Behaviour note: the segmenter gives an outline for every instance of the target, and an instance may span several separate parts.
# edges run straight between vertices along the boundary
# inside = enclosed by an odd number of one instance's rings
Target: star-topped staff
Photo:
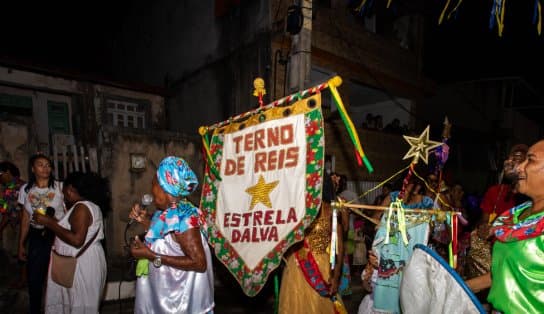
[[[390,204],[387,214],[386,227],[386,234],[389,234],[393,210],[397,212],[398,229],[405,245],[409,244],[406,229],[406,223],[403,205],[402,203],[406,190],[406,188],[414,171],[414,167],[418,163],[419,159],[423,160],[427,165],[428,161],[428,156],[430,151],[442,145],[442,142],[431,141],[429,138],[429,127],[428,125],[419,137],[412,137],[404,135],[403,136],[410,146],[410,148],[403,159],[413,158],[407,174],[403,181],[403,184],[396,200]],[[385,244],[389,243],[389,237],[386,237]]]
[[[403,158],[403,159],[407,159],[413,156],[412,164],[416,164],[420,158],[427,164],[429,152],[434,149],[443,144],[444,143],[429,140],[429,127],[428,125],[422,133],[421,133],[419,137],[412,137],[404,135],[403,136],[410,146],[409,150]]]
[[[427,165],[428,161],[428,156],[430,151],[438,147],[444,143],[429,140],[429,130],[430,126],[428,125],[419,137],[412,137],[404,135],[403,136],[410,146],[410,148],[406,154],[403,159],[413,158],[410,166],[409,171],[403,181],[403,185],[398,197],[402,201],[405,191],[405,189],[413,173],[414,166],[418,163],[419,159],[423,160]]]

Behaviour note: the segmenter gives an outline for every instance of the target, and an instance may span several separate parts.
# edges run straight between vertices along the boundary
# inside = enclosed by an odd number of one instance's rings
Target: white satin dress
[[[195,314],[208,313],[212,312],[214,305],[214,288],[213,273],[211,255],[207,242],[203,235],[201,234],[202,243],[206,257],[207,267],[205,272],[186,271],[164,265],[156,269],[150,261],[148,275],[139,277],[137,281],[135,305],[134,309],[136,314],[173,313],[180,313]],[[161,255],[180,256],[185,255],[181,248],[174,238],[173,233],[169,233],[163,238],[155,240],[151,246],[151,250]]]

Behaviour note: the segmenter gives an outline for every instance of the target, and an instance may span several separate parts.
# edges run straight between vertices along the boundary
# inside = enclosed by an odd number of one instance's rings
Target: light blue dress
[[[378,277],[373,291],[374,295],[374,310],[385,313],[400,313],[400,300],[399,289],[402,277],[403,268],[408,262],[412,255],[413,247],[417,244],[427,244],[429,232],[429,222],[423,215],[411,214],[406,214],[406,228],[409,245],[404,245],[400,232],[398,230],[397,218],[394,212],[391,221],[389,244],[385,244],[386,232],[387,212],[383,216],[373,244],[373,250],[379,254],[379,260]],[[403,204],[403,207],[407,209],[413,208],[430,209],[434,206],[431,198],[424,196],[421,202],[409,205]],[[397,200],[399,192],[395,191],[390,194],[391,201],[393,202]]]

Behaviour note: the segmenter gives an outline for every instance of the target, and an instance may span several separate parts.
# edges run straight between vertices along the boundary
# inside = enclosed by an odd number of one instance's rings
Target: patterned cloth
[[[515,207],[499,216],[493,225],[492,229],[497,237],[493,247],[491,272],[493,280],[488,299],[495,309],[505,313],[541,313],[544,308],[544,255],[544,212],[534,214],[520,221],[519,216],[526,210],[532,206],[532,202],[526,202]]]
[[[374,310],[385,313],[400,313],[400,300],[399,289],[404,266],[407,264],[412,254],[414,245],[420,243],[426,245],[429,233],[429,226],[428,219],[423,219],[423,215],[406,215],[407,224],[406,228],[409,242],[407,246],[403,244],[396,217],[391,219],[390,234],[386,235],[386,215],[383,216],[373,244],[373,250],[379,254],[379,261],[378,276],[374,290]],[[431,198],[424,196],[421,202],[412,204],[403,204],[404,208],[408,209],[413,208],[430,209],[434,206]],[[390,194],[391,202],[397,201],[399,192],[397,191]],[[387,245],[384,240],[389,235],[390,241]]]
[[[189,166],[186,161],[181,158],[170,156],[163,159],[159,165],[157,172],[158,183],[164,191],[176,197],[186,197],[194,191],[198,185],[198,180],[195,174]]]
[[[502,213],[492,225],[492,231],[499,242],[513,242],[533,238],[544,234],[544,211],[533,215],[520,222],[519,217],[523,211],[532,206],[532,202],[529,201],[516,206],[509,210]]]
[[[335,305],[331,298],[321,296],[308,282],[301,267],[298,262],[295,253],[302,254],[307,250],[303,245],[299,244],[292,247],[289,252],[285,255],[286,263],[282,276],[279,300],[279,308],[278,310],[280,314],[300,313],[327,314],[331,314],[335,313]],[[305,232],[305,241],[310,249],[314,258],[320,273],[325,282],[329,281],[333,275],[330,268],[328,248],[330,245],[330,237],[332,230],[330,205],[324,202],[318,216]]]
[[[200,226],[198,210],[193,204],[186,200],[182,200],[176,204],[176,206],[169,208],[163,211],[157,211],[153,214],[150,227],[145,236],[145,242],[149,248],[157,239],[163,239],[169,232],[182,233],[191,228],[199,228]]]

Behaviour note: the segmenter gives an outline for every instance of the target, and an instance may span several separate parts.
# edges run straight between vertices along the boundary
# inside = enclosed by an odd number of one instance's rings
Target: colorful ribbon
[[[496,21],[497,25],[498,33],[499,37],[502,37],[502,35],[504,27],[504,20],[505,8],[506,0],[494,0],[492,6],[490,17],[489,26],[490,29],[493,29]]]
[[[333,210],[333,214],[331,240],[330,261],[329,259],[331,266],[331,270],[334,270],[336,262],[336,254],[338,250],[338,246],[337,225],[337,219],[338,215],[337,210],[335,207]]]
[[[221,178],[211,155],[209,144],[209,142],[208,131],[206,127],[199,127],[199,132],[202,138],[202,142],[205,153],[206,165],[207,163],[208,168],[218,181],[221,181]]]
[[[340,77],[337,76],[328,81],[328,86],[333,96],[333,99],[339,111],[341,117],[345,125],[349,135],[355,147],[357,153],[362,160],[366,167],[371,174],[373,172],[373,168],[365,154],[363,150],[356,130],[354,126],[352,121],[347,113],[346,109],[338,92],[336,86],[338,86],[342,83]]]
[[[313,255],[308,243],[304,239],[304,247],[294,253],[297,264],[308,284],[322,297],[328,297],[330,285],[325,280],[319,269],[319,267]],[[335,314],[348,314],[343,304],[337,296],[331,296],[330,298],[334,305]]]
[[[398,229],[401,234],[402,239],[405,245],[408,245],[408,241],[406,228],[406,224],[404,208],[402,205],[402,201],[400,198],[392,202],[391,202],[388,209],[386,225],[386,233],[385,244],[389,244],[389,236],[391,228],[390,226],[393,212],[394,211],[396,212],[398,225]]]

